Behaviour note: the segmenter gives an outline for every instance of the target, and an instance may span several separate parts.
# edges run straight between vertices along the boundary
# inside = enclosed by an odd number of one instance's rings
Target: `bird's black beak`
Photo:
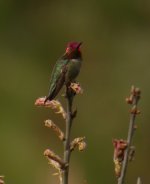
[[[76,49],[79,49],[82,44],[82,42],[81,42],[78,44]]]

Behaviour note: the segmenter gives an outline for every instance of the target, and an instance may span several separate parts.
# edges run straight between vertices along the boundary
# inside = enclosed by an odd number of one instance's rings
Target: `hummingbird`
[[[56,97],[59,92],[64,85],[68,88],[72,82],[74,82],[80,71],[82,60],[82,56],[80,48],[82,42],[69,42],[67,45],[65,53],[58,59],[53,69],[50,80],[50,86],[48,95],[45,100],[45,104],[47,100],[51,101],[52,100]]]

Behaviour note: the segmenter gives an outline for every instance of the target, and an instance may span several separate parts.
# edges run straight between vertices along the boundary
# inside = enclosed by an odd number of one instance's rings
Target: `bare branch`
[[[125,151],[123,162],[122,161],[121,173],[120,177],[118,179],[118,184],[124,184],[125,178],[128,162],[128,160],[130,149],[131,144],[132,140],[135,130],[135,121],[136,115],[140,113],[140,112],[137,107],[138,101],[139,101],[141,92],[139,88],[135,88],[133,85],[131,88],[131,93],[129,97],[125,99],[127,103],[132,105],[131,111],[130,114],[130,119],[128,132],[127,141],[127,147]]]

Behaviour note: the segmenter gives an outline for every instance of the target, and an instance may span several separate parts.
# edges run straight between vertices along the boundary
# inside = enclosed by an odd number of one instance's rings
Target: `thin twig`
[[[118,179],[118,184],[124,184],[125,180],[125,178],[128,162],[128,157],[130,150],[130,148],[134,132],[135,128],[135,121],[136,115],[140,112],[137,109],[137,104],[139,100],[140,96],[140,90],[137,88],[132,87],[131,91],[132,95],[132,102],[133,108],[132,106],[131,112],[129,126],[127,140],[127,147],[125,151],[124,158],[122,165],[121,174],[119,178]]]
[[[72,115],[72,108],[73,98],[74,94],[73,96],[71,93],[66,95],[67,101],[67,111],[66,126],[65,136],[64,147],[64,161],[66,164],[66,166],[63,171],[63,177],[62,184],[68,184],[69,167],[70,153],[71,155],[70,146],[70,139],[71,127],[73,118]]]

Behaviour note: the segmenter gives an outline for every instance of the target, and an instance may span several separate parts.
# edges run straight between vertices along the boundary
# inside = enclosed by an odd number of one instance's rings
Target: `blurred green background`
[[[140,102],[140,108],[142,113],[137,119],[138,128],[134,140],[134,144],[136,147],[136,154],[135,159],[129,166],[127,178],[127,183],[136,183],[136,177],[141,176],[144,184],[149,183],[150,179],[149,171],[150,163],[149,154],[150,156],[150,125],[149,121],[150,117],[149,109],[150,89],[149,81],[150,77],[150,1],[142,0],[95,0],[91,1],[87,0],[66,1],[50,0],[45,0],[41,1],[35,0],[0,0],[0,97],[0,174],[6,175],[5,179],[6,183],[24,184],[28,183],[37,184],[59,183],[57,177],[51,174],[56,171],[48,165],[42,153],[46,148],[50,148],[60,155],[62,154],[62,145],[53,132],[44,127],[44,120],[50,118],[61,127],[64,128],[64,123],[60,116],[55,114],[52,110],[34,107],[34,101],[38,97],[47,95],[48,91],[50,74],[53,66],[58,57],[62,55],[68,41],[83,41],[82,51],[84,60],[79,78],[78,79],[84,89],[84,94],[76,97],[74,107],[78,107],[78,115],[74,123],[72,133],[72,138],[78,136],[86,136],[88,147],[86,151],[82,153],[75,151],[72,156],[71,162],[70,183],[73,184],[113,184],[117,183],[114,174],[112,138],[126,138],[129,119],[129,106],[125,104],[124,98],[129,94],[130,86],[134,84],[142,89],[142,98]],[[60,95],[58,98],[65,103]]]

